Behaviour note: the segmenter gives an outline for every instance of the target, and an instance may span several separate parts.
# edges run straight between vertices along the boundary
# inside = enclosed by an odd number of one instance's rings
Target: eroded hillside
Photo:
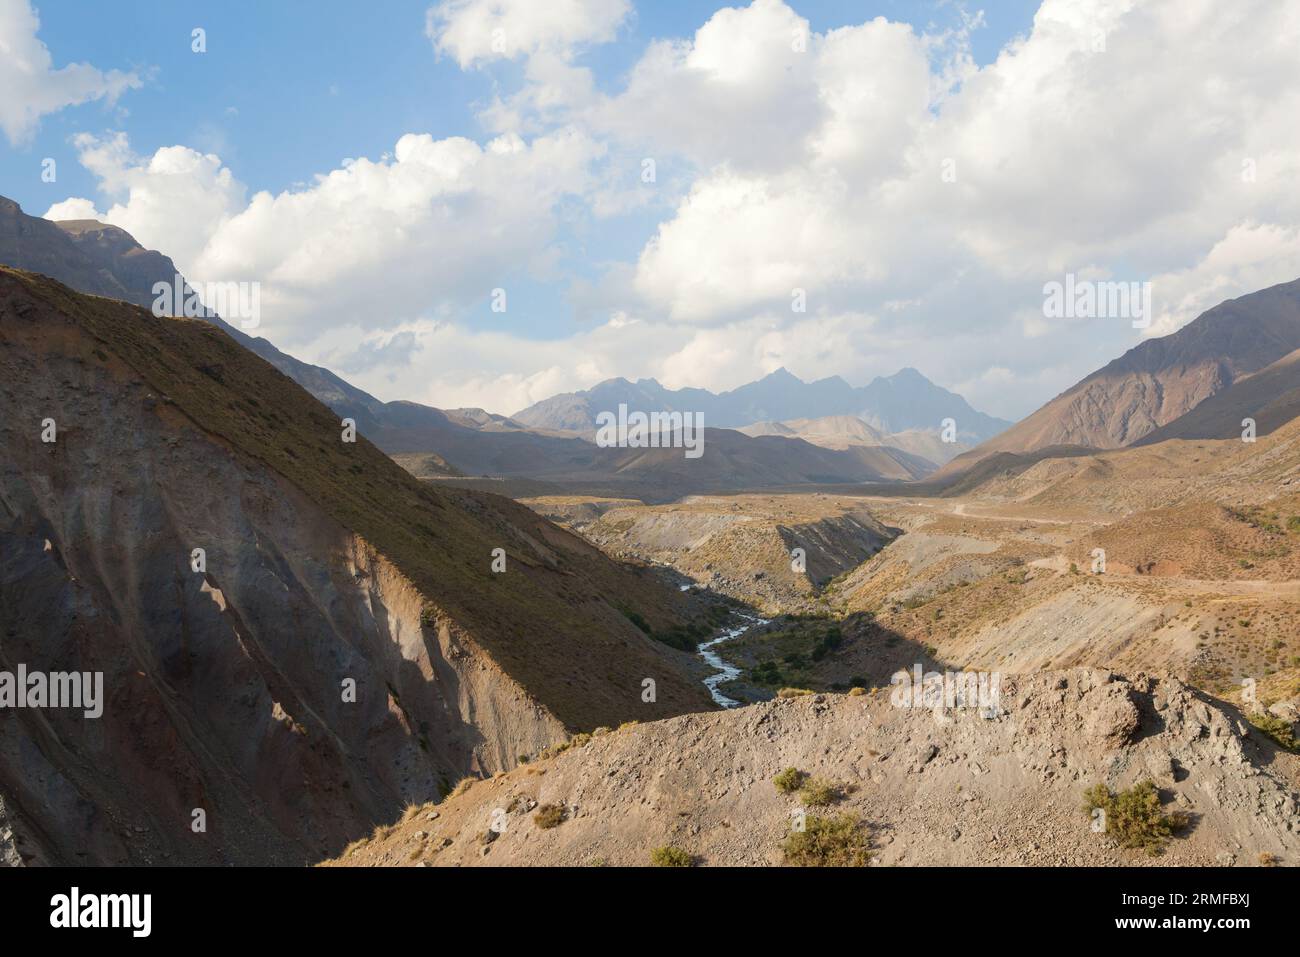
[[[612,555],[630,556],[670,566],[704,586],[773,613],[818,608],[817,592],[830,578],[848,572],[882,549],[898,531],[881,524],[860,501],[794,494],[784,495],[692,496],[668,505],[647,506],[636,500],[569,497],[544,497],[523,500],[546,517],[571,527]]]
[[[289,863],[320,859],[409,803],[435,799],[465,776],[498,771],[578,730],[714,707],[677,652],[649,639],[628,620],[632,611],[656,628],[687,622],[699,609],[649,571],[618,566],[590,545],[512,501],[481,493],[437,490],[413,478],[362,438],[345,443],[338,416],[209,322],[162,318],[123,303],[78,295],[43,277],[0,269],[0,538],[0,669],[103,672],[106,701],[102,718],[67,709],[6,709],[0,713],[0,822],[21,861],[40,863]],[[504,549],[506,571],[492,572],[493,549]],[[645,678],[656,680],[656,698],[642,700]],[[195,809],[204,812],[206,831],[192,830]]]

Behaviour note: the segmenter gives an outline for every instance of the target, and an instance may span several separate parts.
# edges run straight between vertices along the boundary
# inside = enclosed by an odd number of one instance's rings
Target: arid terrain
[[[784,863],[795,820],[847,816],[859,826],[871,864],[1042,865],[1239,864],[1300,861],[1300,814],[1296,802],[1300,760],[1250,728],[1240,714],[1212,702],[1174,679],[1136,676],[1130,681],[1099,670],[1075,669],[1009,678],[997,714],[894,706],[887,690],[865,695],[811,694],[712,715],[693,715],[584,736],[562,753],[468,785],[443,803],[409,808],[404,818],[350,847],[335,864],[405,866],[490,865],[644,866],[672,847],[683,862],[702,865],[771,865]],[[1170,809],[1187,814],[1188,823],[1159,856],[1117,846],[1112,836],[1096,831],[1082,806],[1085,789],[1100,782],[1118,790],[1147,779],[1159,786]],[[827,783],[827,795],[782,794],[773,781],[787,767]]]
[[[1295,736],[1300,722],[1300,423],[1292,409],[1295,357],[1287,350],[1297,300],[1291,285],[1233,301],[1162,346],[1196,358],[1198,372],[1179,379],[1178,364],[1158,348],[1134,352],[1112,370],[1156,367],[1155,381],[1182,389],[1175,410],[1150,409],[1148,369],[1117,392],[1123,406],[1098,413],[1124,433],[1050,428],[1031,441],[963,405],[979,429],[946,443],[916,409],[961,400],[910,369],[854,390],[840,379],[807,383],[782,372],[707,400],[724,420],[785,407],[782,417],[707,430],[707,456],[685,459],[678,448],[598,448],[587,434],[595,392],[558,396],[516,416],[381,401],[219,319],[175,319],[142,309],[151,280],[174,271],[119,230],[81,221],[53,224],[0,206],[0,252],[73,283],[83,295],[35,273],[0,268],[4,558],[0,564],[1,671],[19,663],[105,672],[111,690],[103,721],[7,710],[0,721],[0,857],[6,864],[1299,864]],[[1002,689],[986,707],[892,700],[898,674],[966,674]],[[1211,376],[1204,358],[1228,314],[1275,332],[1267,348],[1245,349],[1232,376]],[[1082,808],[1086,790],[1109,813],[1142,801],[1148,822],[1166,830],[1143,845],[1095,824]],[[1092,376],[1038,419],[1066,422],[1098,387]],[[676,403],[683,395],[640,381],[602,383],[612,396],[643,395]],[[1256,413],[1258,434],[1233,432],[1233,421]],[[830,831],[839,857],[809,852]],[[189,827],[195,809],[207,813],[206,832]],[[773,780],[807,780],[784,794]]]

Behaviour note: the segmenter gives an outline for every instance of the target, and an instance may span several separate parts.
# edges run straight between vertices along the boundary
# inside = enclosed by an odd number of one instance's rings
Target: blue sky
[[[911,365],[993,413],[1016,418],[1151,333],[1171,331],[1222,297],[1293,277],[1295,144],[1283,119],[1296,94],[1295,15],[1256,0],[1191,16],[1171,0],[1046,0],[990,3],[765,1],[737,5],[617,0],[383,2],[34,2],[40,30],[29,34],[28,0],[0,0],[0,29],[51,62],[44,76],[12,74],[9,113],[0,105],[0,190],[33,214],[100,215],[174,257],[193,279],[257,279],[267,292],[263,334],[303,358],[329,365],[378,395],[510,412],[531,401],[613,375],[655,376],[671,386],[735,387],[782,364],[806,379],[839,373],[855,385]],[[1042,285],[1065,274],[1156,283],[1158,322],[1145,334],[1110,319],[1053,323],[1042,316]],[[1245,158],[1259,159],[1261,174],[1243,191],[1237,175]],[[517,45],[499,53],[483,37],[499,25]],[[807,287],[812,307],[791,316],[790,289]],[[790,58],[790,29],[809,33],[808,54]],[[493,288],[509,291],[507,312],[489,309]],[[638,180],[645,156],[658,164],[654,185]],[[43,158],[58,160],[57,182],[41,182]],[[191,52],[193,28],[206,29],[207,53]],[[89,79],[61,75],[68,64],[88,64]],[[937,170],[951,159],[960,175],[941,181]]]

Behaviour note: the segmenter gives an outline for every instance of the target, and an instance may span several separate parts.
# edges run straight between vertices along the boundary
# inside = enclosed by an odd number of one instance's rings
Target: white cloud
[[[463,69],[496,59],[511,59],[544,51],[568,56],[575,46],[609,42],[632,9],[629,0],[445,0],[426,11],[426,33],[438,52],[452,56]]]
[[[74,63],[55,69],[50,51],[38,37],[39,18],[27,0],[0,0],[0,92],[0,128],[13,146],[26,141],[34,134],[42,117],[67,107],[97,100],[113,104],[124,91],[142,86],[140,77],[134,72],[102,71],[86,63]]]
[[[1045,279],[1094,267],[1122,279],[1143,280],[1205,262],[1182,276],[1178,309],[1159,326],[1166,333],[1226,295],[1292,277],[1298,272],[1290,243],[1300,218],[1295,178],[1300,169],[1300,79],[1294,54],[1300,41],[1300,6],[1273,3],[1189,4],[1163,0],[1045,0],[1029,33],[982,70],[972,67],[952,36],[941,41],[881,19],[811,37],[802,59],[781,48],[798,16],[776,0],[758,0],[747,9],[719,11],[689,42],[653,45],[633,71],[626,92],[609,100],[598,118],[623,117],[636,129],[610,128],[690,159],[700,170],[691,190],[641,251],[634,280],[643,308],[697,324],[727,326],[747,311],[765,311],[791,326],[805,318],[777,307],[793,286],[807,288],[809,312],[831,315],[902,300],[918,304],[861,335],[851,350],[873,350],[902,323],[922,325],[936,342],[982,332],[998,347],[971,349],[951,381],[983,383],[982,368],[1005,368],[1027,383],[1042,368],[1072,368],[1080,355],[1107,360],[1135,343],[1135,334],[1118,323],[1063,329],[1036,316]],[[1072,383],[1059,380],[1025,401],[1040,401]],[[932,56],[946,42],[949,64],[937,67]]]
[[[103,220],[104,215],[98,211],[92,201],[82,198],[71,198],[54,204],[44,213],[43,218],[53,221],[84,220]]]
[[[327,330],[363,322],[362,330],[385,329],[404,319],[460,311],[523,274],[545,275],[554,257],[555,208],[564,196],[581,191],[599,147],[579,132],[564,129],[528,142],[506,135],[481,146],[468,139],[406,134],[389,156],[351,160],[301,189],[247,196],[247,190],[217,158],[182,147],[165,147],[146,159],[133,155],[125,137],[77,139],[82,163],[95,173],[106,192],[121,195],[99,218],[128,230],[141,244],[167,252],[191,282],[258,281],[262,286],[262,325],[259,330],[281,346],[310,348]],[[90,202],[73,198],[51,211],[85,211]]]
[[[1300,271],[1300,226],[1285,227],[1274,224],[1245,223],[1234,227],[1198,262],[1189,268],[1157,276],[1152,281],[1154,321],[1144,334],[1149,337],[1166,335],[1176,331],[1199,314],[1225,300],[1281,283],[1294,281]]]
[[[1169,332],[1224,297],[1295,277],[1300,229],[1300,71],[1300,5],[1251,0],[1230,4],[1168,0],[1044,0],[1029,31],[981,68],[970,59],[971,18],[948,30],[873,20],[815,35],[801,15],[777,0],[718,10],[689,38],[654,40],[612,89],[600,89],[580,57],[583,48],[615,38],[631,12],[626,0],[449,0],[428,11],[428,32],[436,50],[470,70],[513,59],[522,66],[480,117],[497,138],[487,143],[407,135],[390,156],[349,161],[303,188],[251,197],[216,157],[177,146],[134,158],[122,138],[78,141],[83,157],[115,202],[104,215],[177,258],[197,279],[256,278],[264,282],[264,333],[309,358],[355,369],[358,383],[381,395],[510,411],[548,394],[616,375],[652,375],[669,384],[728,388],[784,364],[805,378],[839,373],[855,383],[914,364],[943,384],[958,383],[994,414],[1021,415],[1140,340],[1128,322],[1048,320],[1042,315],[1042,286],[1067,272],[1154,281],[1158,332]],[[546,342],[469,326],[466,306],[520,273],[568,283],[580,315],[622,315]],[[602,249],[601,216],[665,210],[634,255],[588,283],[562,273],[557,242]],[[645,157],[657,161],[657,183],[637,179]],[[790,309],[795,288],[806,291],[807,313]],[[55,209],[84,214],[84,202]]]
[[[206,250],[216,241],[221,229],[245,205],[246,189],[214,154],[203,154],[183,146],[164,147],[145,159],[133,154],[125,133],[101,138],[82,133],[73,139],[81,164],[96,176],[103,193],[121,199],[93,217],[123,228],[146,246],[163,251],[196,280]],[[70,208],[93,212],[94,206],[87,199],[73,199],[55,205],[45,216],[51,218]]]

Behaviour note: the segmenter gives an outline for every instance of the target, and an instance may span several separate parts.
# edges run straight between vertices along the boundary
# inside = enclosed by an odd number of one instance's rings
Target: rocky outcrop
[[[776,790],[772,778],[791,766],[837,785],[841,796],[831,809],[806,814],[853,812],[871,829],[873,863],[888,865],[1032,865],[1258,864],[1265,854],[1284,864],[1300,864],[1300,805],[1295,783],[1300,757],[1285,753],[1249,726],[1240,714],[1166,676],[1138,675],[1129,680],[1104,670],[1077,670],[1002,677],[997,706],[989,709],[939,709],[897,706],[888,688],[860,696],[826,694],[771,701],[719,714],[686,716],[596,737],[547,761],[478,783],[440,808],[435,821],[419,814],[382,839],[356,848],[338,864],[369,865],[579,864],[646,865],[652,848],[674,845],[706,865],[778,865],[800,802]],[[1081,810],[1084,791],[1098,782],[1118,791],[1148,779],[1157,786],[1167,811],[1182,810],[1189,820],[1158,857],[1121,848]],[[567,820],[552,829],[539,827],[530,808],[548,803],[564,806]],[[495,820],[498,833],[489,845],[480,840]]]

